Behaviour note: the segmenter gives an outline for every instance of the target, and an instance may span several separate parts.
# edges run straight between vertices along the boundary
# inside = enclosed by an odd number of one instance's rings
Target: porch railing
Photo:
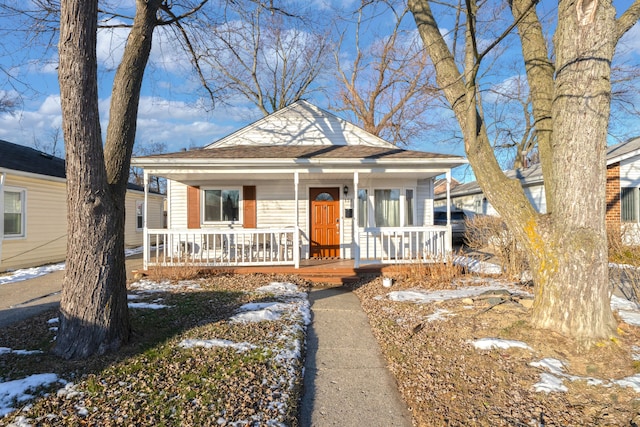
[[[451,228],[447,226],[418,226],[414,227],[386,227],[366,228],[361,236],[360,258],[364,263],[373,261],[385,263],[406,263],[419,261],[426,262],[432,262],[442,260],[451,252]]]
[[[298,228],[289,228],[275,229],[208,229],[188,230],[166,229],[148,229],[146,233],[146,242],[144,254],[144,261],[145,269],[151,266],[181,266],[189,264],[196,264],[204,266],[241,266],[264,265],[299,265],[299,233]]]

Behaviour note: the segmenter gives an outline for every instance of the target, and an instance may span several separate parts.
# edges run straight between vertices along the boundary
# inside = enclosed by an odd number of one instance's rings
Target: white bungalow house
[[[450,180],[450,168],[466,163],[463,157],[401,149],[332,114],[304,101],[299,101],[233,133],[201,149],[135,158],[133,164],[144,169],[145,178],[150,175],[167,177],[168,229],[146,228],[144,268],[155,265],[173,266],[194,263],[205,266],[254,265],[299,265],[301,259],[322,258],[352,259],[356,267],[362,262],[404,262],[417,259],[428,260],[445,255],[451,248],[450,227],[433,225],[434,178],[444,174]]]
[[[607,147],[607,182],[606,195],[607,209],[606,220],[609,227],[619,228],[626,242],[640,244],[640,136],[618,144]],[[445,210],[448,206],[455,210],[464,211],[467,216],[472,217],[477,214],[498,216],[498,214],[485,197],[476,181],[467,183],[461,184],[452,189],[449,196],[443,195],[436,195],[435,208]],[[547,213],[543,174],[540,165],[536,164],[529,167],[505,172],[509,177],[520,180],[525,193],[538,212]]]

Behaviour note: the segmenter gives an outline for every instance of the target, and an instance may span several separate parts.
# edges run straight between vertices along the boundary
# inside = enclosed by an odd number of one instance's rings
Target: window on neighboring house
[[[239,221],[239,209],[240,191],[237,189],[214,189],[210,190],[204,190],[204,222],[235,222]]]
[[[414,225],[414,189],[405,189],[405,205],[404,222],[403,226],[410,226]]]
[[[143,229],[144,221],[144,201],[136,200],[136,207],[135,205],[136,213],[136,230],[141,230]]]
[[[18,191],[6,190],[4,192],[4,237],[8,238],[15,237],[25,237],[25,213],[26,191],[22,190]]]
[[[358,189],[358,227],[368,227],[368,193],[366,189]]]
[[[622,187],[621,190],[621,221],[626,222],[638,222],[638,188],[628,187]]]
[[[376,227],[396,227],[401,225],[400,206],[400,189],[376,189],[374,192],[374,201],[375,223]]]

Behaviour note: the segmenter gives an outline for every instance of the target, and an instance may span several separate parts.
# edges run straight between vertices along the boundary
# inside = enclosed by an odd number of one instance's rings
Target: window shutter
[[[187,186],[187,228],[200,228],[200,191],[199,187],[195,186]]]
[[[257,228],[257,216],[256,193],[256,186],[243,186],[243,228]]]

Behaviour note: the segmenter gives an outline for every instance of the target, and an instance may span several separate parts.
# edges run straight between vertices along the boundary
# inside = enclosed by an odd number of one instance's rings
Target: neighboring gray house
[[[628,241],[638,241],[634,236],[640,236],[640,137],[607,147],[607,223],[611,226],[617,227],[624,226],[625,236]],[[498,214],[484,196],[476,181],[459,185],[450,191],[451,209],[463,211],[470,217],[477,214],[498,216]],[[539,212],[546,213],[546,202],[543,178],[540,165],[536,164],[528,168],[505,171],[507,176],[520,179],[525,193],[534,206]],[[434,209],[446,209],[446,197],[436,195],[434,203]]]
[[[250,265],[299,265],[301,259],[322,258],[351,259],[357,267],[360,262],[405,262],[417,259],[430,259],[444,255],[451,250],[451,227],[433,225],[434,180],[444,174],[450,179],[450,169],[467,162],[460,156],[403,150],[324,110],[304,101],[299,101],[257,121],[202,149],[135,158],[133,164],[144,169],[146,175],[167,177],[168,226],[166,230],[145,229],[145,266],[193,263],[205,266]],[[151,251],[153,245],[162,249]]]

